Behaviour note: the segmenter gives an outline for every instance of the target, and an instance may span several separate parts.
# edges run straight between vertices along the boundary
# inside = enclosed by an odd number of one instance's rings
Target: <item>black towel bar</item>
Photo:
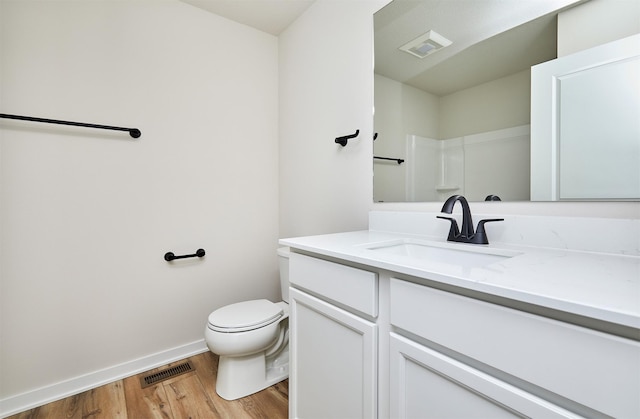
[[[136,128],[127,128],[93,124],[58,120],[42,118],[23,116],[7,114],[0,114],[0,118],[20,120],[53,124],[66,125],[85,127],[100,129],[123,131],[127,131],[132,138],[139,138],[141,135],[141,131]]]
[[[382,157],[375,156],[372,158],[376,159],[385,160],[396,161],[398,165],[399,164],[403,163],[406,160],[398,158],[394,158]]]
[[[164,259],[169,262],[176,259],[181,259],[186,258],[197,257],[201,258],[206,255],[205,254],[205,250],[203,249],[198,249],[195,254],[185,255],[176,256],[173,252],[168,252],[164,255]]]

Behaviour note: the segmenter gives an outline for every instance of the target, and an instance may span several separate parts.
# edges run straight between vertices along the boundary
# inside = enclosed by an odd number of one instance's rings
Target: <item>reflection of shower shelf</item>
[[[435,190],[444,192],[447,191],[452,191],[460,189],[460,187],[455,185],[438,185]]]

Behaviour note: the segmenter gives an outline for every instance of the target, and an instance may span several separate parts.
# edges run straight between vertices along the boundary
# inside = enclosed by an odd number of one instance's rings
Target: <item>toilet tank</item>
[[[283,301],[289,303],[289,261],[290,249],[287,247],[277,249],[279,265],[280,280],[281,286],[281,292]]]

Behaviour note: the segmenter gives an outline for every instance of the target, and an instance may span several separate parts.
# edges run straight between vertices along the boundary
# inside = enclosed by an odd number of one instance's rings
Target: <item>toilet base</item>
[[[219,396],[227,400],[233,400],[241,398],[257,392],[288,378],[289,374],[289,354],[288,345],[283,350],[271,357],[265,357],[264,352],[252,355],[237,357],[220,356],[219,361],[216,385],[216,391]]]

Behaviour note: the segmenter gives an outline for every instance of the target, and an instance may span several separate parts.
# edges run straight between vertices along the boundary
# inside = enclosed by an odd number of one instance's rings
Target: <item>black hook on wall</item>
[[[345,146],[346,146],[349,139],[351,139],[356,138],[359,134],[359,130],[358,128],[354,134],[340,137],[338,137],[335,139],[335,143],[339,144],[344,147]]]
[[[185,255],[176,256],[173,252],[168,252],[164,255],[164,259],[169,262],[176,259],[181,259],[186,258],[197,257],[201,258],[206,255],[205,254],[205,250],[203,249],[198,249],[195,254]]]

